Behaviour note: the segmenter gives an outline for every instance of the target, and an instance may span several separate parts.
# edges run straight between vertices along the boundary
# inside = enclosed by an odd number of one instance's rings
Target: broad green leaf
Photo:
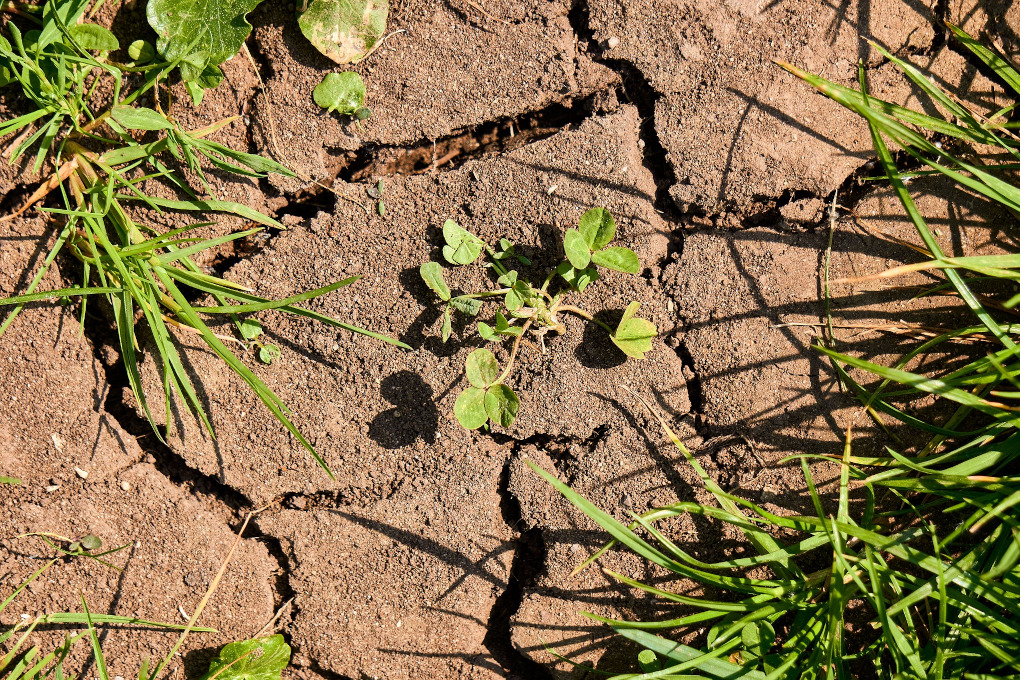
[[[638,359],[643,359],[645,353],[651,349],[651,340],[657,336],[657,328],[648,320],[633,317],[641,303],[634,301],[628,306],[616,330],[611,337],[612,341],[628,356]]]
[[[512,312],[516,311],[522,307],[524,303],[524,298],[523,296],[516,286],[506,293],[504,302],[508,310]]]
[[[81,539],[80,543],[82,547],[89,551],[95,551],[102,547],[102,543],[101,539],[93,534],[88,534]]]
[[[353,115],[364,106],[366,91],[364,81],[358,73],[350,71],[339,73],[328,73],[313,91],[313,98],[316,104],[330,112],[337,112],[343,115]]]
[[[444,311],[442,318],[441,329],[441,338],[444,343],[449,340],[452,334],[452,322],[450,308],[448,305]]]
[[[198,52],[206,53],[206,63],[216,65],[225,62],[238,52],[250,33],[252,27],[245,18],[262,0],[149,0],[146,11],[148,22],[157,35],[157,50],[169,61],[173,62]]]
[[[86,50],[105,51],[113,51],[119,49],[119,41],[112,32],[100,25],[87,23],[85,24],[76,24],[68,28],[69,33],[74,41],[82,48]]]
[[[518,272],[515,270],[511,270],[497,279],[497,283],[502,286],[511,287],[518,281]],[[501,259],[498,256],[497,259]]]
[[[303,34],[321,53],[339,64],[356,63],[365,57],[385,34],[389,0],[304,0],[298,7],[298,22]]]
[[[463,313],[473,316],[477,316],[483,304],[477,299],[464,296],[452,297],[448,302],[450,306]]]
[[[592,251],[602,250],[614,237],[616,229],[615,221],[610,213],[603,208],[592,208],[583,214],[579,221],[579,231]]]
[[[115,105],[111,111],[111,117],[127,129],[151,131],[169,129],[174,126],[161,114],[151,108],[120,105]]]
[[[273,344],[265,344],[259,350],[259,360],[266,364],[272,364],[281,354],[279,347]]]
[[[486,388],[496,381],[499,375],[499,365],[492,352],[488,349],[480,348],[471,352],[466,361],[465,370],[469,382],[473,387]]]
[[[564,236],[564,249],[567,259],[574,268],[580,270],[585,269],[589,264],[591,260],[591,252],[588,244],[586,240],[578,230],[574,229],[568,229]]]
[[[230,643],[223,647],[218,657],[211,662],[208,671],[202,680],[209,680],[214,677],[218,680],[280,680],[282,672],[290,661],[291,650],[281,634],[267,637]]]
[[[491,342],[495,342],[501,339],[499,335],[493,330],[493,328],[486,323],[482,322],[478,322],[477,327],[479,335],[480,336],[487,341]]]
[[[523,331],[522,327],[511,326],[505,316],[501,313],[497,311],[496,316],[496,325],[495,329],[497,333],[504,335],[516,336],[520,336]]]
[[[569,262],[563,262],[557,268],[558,274],[573,288],[579,292],[581,292],[591,283],[597,280],[599,277],[597,270],[593,267],[579,270],[571,266]]]
[[[656,654],[652,650],[644,649],[638,654],[638,663],[643,673],[652,673],[661,670],[662,666]]]
[[[145,63],[151,61],[155,56],[155,50],[149,41],[139,39],[132,42],[128,48],[128,55],[134,62]]]
[[[628,248],[622,247],[607,247],[592,254],[591,259],[592,263],[599,266],[629,274],[637,274],[640,270],[640,262],[636,254]]]
[[[444,258],[454,264],[465,265],[470,264],[476,260],[482,251],[484,244],[480,239],[461,227],[452,220],[448,220],[444,223],[443,230],[444,238],[447,244],[443,249]]]
[[[430,289],[436,293],[443,301],[449,301],[451,297],[451,293],[445,282],[443,274],[442,268],[437,262],[428,262],[420,267],[420,273],[423,279]]]
[[[519,399],[511,388],[502,384],[492,386],[485,392],[484,399],[485,412],[493,422],[505,427],[511,426],[519,410]]]
[[[485,407],[485,391],[476,387],[468,387],[458,397],[455,403],[454,412],[460,424],[467,429],[472,430],[482,427],[488,419]]]
[[[239,325],[239,329],[243,337],[247,340],[255,340],[263,331],[261,324],[255,319],[243,319]]]

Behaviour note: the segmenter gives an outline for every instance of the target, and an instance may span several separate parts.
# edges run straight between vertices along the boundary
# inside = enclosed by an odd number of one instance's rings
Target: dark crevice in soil
[[[933,25],[935,33],[930,49],[929,54],[934,55],[944,48],[948,42],[949,30],[946,23],[949,19],[949,0],[936,0],[932,10],[934,18]]]
[[[304,218],[311,217],[319,210],[333,210],[337,199],[326,188],[337,179],[347,183],[373,183],[377,178],[399,175],[413,175],[457,169],[469,161],[480,157],[506,153],[551,136],[568,126],[579,124],[591,115],[595,100],[600,93],[564,100],[513,118],[502,118],[434,140],[423,140],[412,146],[367,145],[356,151],[338,153],[330,170],[324,177],[291,197],[289,203],[278,211],[277,215],[292,215]]]
[[[190,467],[183,458],[157,437],[148,421],[135,410],[128,377],[122,362],[115,349],[118,345],[113,324],[97,317],[89,317],[84,326],[84,332],[106,372],[105,378],[109,387],[102,409],[116,420],[122,429],[133,437],[157,470],[175,485],[185,487],[193,494],[218,506],[226,517],[234,517],[253,505],[244,495],[212,476],[203,474]],[[112,364],[106,362],[111,357],[116,357]],[[165,428],[161,428],[161,435],[165,436]],[[115,351],[103,351],[107,347]]]
[[[248,534],[249,539],[253,537],[263,544],[278,566],[274,587],[274,606],[277,610],[290,600],[289,609],[276,624],[276,629],[282,631],[286,629],[288,623],[293,621],[299,610],[295,602],[296,592],[291,585],[289,577],[290,573],[290,562],[284,549],[282,541],[277,537],[267,534],[260,528],[256,517],[249,523]],[[287,642],[291,644],[288,633],[284,632]]]
[[[705,401],[702,383],[694,364],[693,357],[683,340],[680,340],[674,350],[684,366],[688,368],[691,372],[692,377],[686,381],[686,386],[689,400],[691,404],[691,411],[700,420],[705,411]]]
[[[108,389],[102,408],[126,432],[133,437],[144,453],[143,460],[150,463],[175,486],[183,487],[192,495],[204,501],[235,531],[239,530],[244,514],[254,506],[246,496],[213,476],[204,474],[189,466],[183,458],[157,437],[148,421],[136,411],[127,374],[115,349],[117,345],[116,328],[105,318],[89,317],[84,326],[84,332],[97,360],[103,366]],[[255,521],[250,522],[244,538],[260,540],[279,567],[274,584],[275,607],[280,607],[288,600],[292,600],[295,594],[290,584],[288,562],[279,538],[262,533]],[[296,612],[292,603],[290,618]],[[161,428],[161,436],[166,436],[165,428]]]
[[[678,225],[686,215],[678,209],[668,190],[678,182],[655,126],[655,109],[660,95],[651,85],[643,73],[633,64],[625,60],[608,58],[594,50],[589,53],[595,61],[611,69],[620,75],[622,81],[617,96],[636,107],[640,115],[639,140],[643,148],[642,164],[651,173],[656,189],[653,206],[666,220]],[[590,23],[590,10],[586,0],[577,0],[567,16],[579,41],[586,43],[591,51],[597,46]]]
[[[553,677],[546,666],[526,656],[514,647],[512,640],[512,620],[522,604],[526,589],[534,584],[544,568],[547,553],[541,530],[536,526],[520,533],[514,543],[514,551],[506,589],[497,598],[490,612],[483,644],[508,677],[523,680],[541,680]],[[515,533],[524,520],[520,503],[509,488],[511,467],[519,454],[516,449],[504,466],[500,476],[498,489],[502,518]]]

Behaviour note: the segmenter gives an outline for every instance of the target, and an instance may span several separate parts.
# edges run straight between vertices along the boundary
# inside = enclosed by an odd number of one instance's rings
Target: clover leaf
[[[442,250],[444,258],[449,262],[453,264],[465,265],[473,263],[480,255],[485,243],[480,239],[461,227],[452,220],[447,220],[443,227],[443,233],[446,244]]]
[[[635,301],[629,304],[625,311],[623,316],[611,338],[614,344],[629,356],[638,359],[643,359],[645,353],[651,349],[651,340],[657,336],[657,329],[651,322],[634,316],[640,306],[639,302]]]
[[[459,395],[454,407],[454,412],[461,425],[468,429],[479,429],[489,420],[504,427],[509,427],[513,422],[519,409],[519,399],[511,388],[498,382],[499,378],[499,364],[490,350],[482,348],[474,350],[466,359],[465,370],[470,386]]]

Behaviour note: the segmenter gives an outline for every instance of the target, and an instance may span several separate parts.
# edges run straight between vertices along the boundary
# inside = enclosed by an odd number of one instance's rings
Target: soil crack
[[[512,639],[512,622],[523,602],[526,589],[534,584],[545,567],[547,552],[541,528],[532,527],[521,532],[515,540],[512,562],[506,588],[495,600],[488,619],[483,645],[511,678],[544,680],[552,677],[550,670],[544,665],[526,656],[514,646]],[[521,456],[518,444],[504,465],[500,475],[498,489],[502,519],[516,533],[524,519],[520,503],[509,488],[512,464]]]

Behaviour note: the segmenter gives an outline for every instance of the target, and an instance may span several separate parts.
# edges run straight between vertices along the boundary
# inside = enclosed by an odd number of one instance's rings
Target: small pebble
[[[620,43],[620,39],[615,36],[611,36],[607,41],[607,46],[609,49],[613,49],[617,47]]]
[[[128,491],[132,488],[131,487],[130,483],[126,481],[121,481],[120,484],[120,488],[124,491]]]
[[[74,471],[77,476],[82,479],[86,479],[89,475],[88,471],[82,469],[78,467],[74,467]]]

